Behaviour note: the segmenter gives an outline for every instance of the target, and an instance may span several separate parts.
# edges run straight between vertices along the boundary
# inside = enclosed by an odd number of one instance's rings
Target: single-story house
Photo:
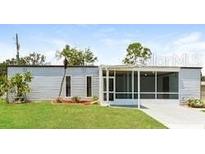
[[[145,101],[156,102],[174,102],[179,103],[191,97],[200,98],[201,92],[201,67],[181,67],[159,66],[147,66],[119,65],[102,65],[98,66],[70,66],[67,68],[66,77],[63,85],[62,96],[67,97],[73,97],[77,96],[83,98],[98,96],[102,105],[139,105]],[[32,100],[50,100],[55,99],[58,95],[62,78],[64,71],[64,67],[57,65],[31,66],[32,65],[24,66],[13,65],[8,67],[7,70],[8,76],[14,76],[16,73],[31,72],[33,76],[31,84],[31,91],[28,95],[28,98]]]

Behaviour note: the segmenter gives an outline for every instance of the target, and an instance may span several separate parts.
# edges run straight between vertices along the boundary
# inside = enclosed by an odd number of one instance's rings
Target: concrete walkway
[[[158,103],[149,102],[141,104],[146,108],[142,108],[143,111],[149,115],[162,123],[169,128],[180,129],[205,129],[205,112],[202,112],[201,109],[197,109],[189,108],[185,106],[182,106],[178,104],[174,103],[165,103],[167,102],[159,103]]]

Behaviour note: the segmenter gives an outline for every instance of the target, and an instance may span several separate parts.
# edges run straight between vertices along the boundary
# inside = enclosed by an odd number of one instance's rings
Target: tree
[[[29,55],[22,58],[23,60],[24,62],[25,60],[25,64],[30,65],[44,65],[45,64],[46,56],[43,55],[39,53],[35,52],[31,53]],[[20,61],[21,63],[21,60]]]
[[[94,64],[97,60],[97,56],[96,58],[93,53],[89,48],[87,49],[82,50],[80,49],[72,48],[68,45],[66,45],[64,49],[61,51],[57,51],[56,53],[56,57],[59,59],[63,58],[63,57],[67,59],[68,63],[68,65],[74,66],[77,65],[90,65]]]
[[[6,75],[6,71],[7,71],[6,69],[8,65],[44,65],[46,64],[45,59],[46,61],[46,56],[45,56],[42,54],[36,52],[32,52],[34,53],[31,53],[27,56],[26,56],[19,58],[19,62],[18,63],[17,59],[14,58],[5,60],[4,62],[0,63],[0,76],[3,75],[3,76]]]
[[[63,76],[60,87],[59,96],[60,98],[62,91],[62,89],[65,78],[67,66],[68,62],[66,58],[64,60],[64,72]]]
[[[59,93],[59,97],[61,96],[63,84],[65,79],[66,71],[68,65],[73,66],[79,65],[83,65],[94,64],[95,61],[97,61],[97,57],[94,56],[93,51],[92,53],[90,49],[81,50],[74,48],[72,48],[68,45],[66,45],[64,49],[61,51],[57,51],[56,53],[56,57],[59,59],[64,58],[64,71],[60,87]]]
[[[131,44],[130,44],[127,49],[127,53],[126,56],[123,61],[124,64],[142,65],[145,65],[145,62],[149,59],[150,59],[152,54],[150,49],[148,48],[143,47],[140,43],[136,42]]]

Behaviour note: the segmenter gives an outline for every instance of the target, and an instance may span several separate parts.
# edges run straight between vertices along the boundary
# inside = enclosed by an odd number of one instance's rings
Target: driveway
[[[190,129],[194,128],[199,129],[205,129],[205,112],[202,112],[201,109],[197,109],[189,108],[185,106],[182,106],[178,104],[174,103],[169,103],[165,102],[161,103],[148,102],[141,104],[146,108],[142,108],[143,111],[149,115],[162,123],[169,128],[180,129]]]

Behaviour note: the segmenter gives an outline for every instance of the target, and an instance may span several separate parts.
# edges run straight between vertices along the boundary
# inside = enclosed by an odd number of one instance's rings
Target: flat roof
[[[6,67],[64,67],[64,65],[9,65]],[[99,66],[93,65],[85,65],[83,66],[77,65],[75,66],[67,66],[70,67],[92,67],[96,68]]]
[[[202,69],[202,67],[198,67],[186,66],[153,66],[155,65],[151,66],[152,65],[147,66],[143,66],[129,65],[99,65],[103,68],[175,68],[190,69]]]
[[[186,66],[144,66],[128,65],[99,65],[101,66],[93,65],[88,65],[80,66],[82,65],[79,65],[75,66],[68,66],[68,68],[71,67],[82,67],[95,68],[99,67],[106,68],[175,68],[190,69],[202,69],[202,67],[198,67]],[[65,67],[62,65],[9,65],[6,67]]]

